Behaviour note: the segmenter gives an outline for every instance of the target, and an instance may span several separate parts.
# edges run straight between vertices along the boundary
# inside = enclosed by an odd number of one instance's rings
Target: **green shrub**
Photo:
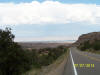
[[[96,50],[100,50],[100,40],[94,40],[94,42],[93,43],[89,43],[89,41],[87,41],[83,43],[80,44],[79,47],[82,51],[85,51],[86,49],[93,50],[91,49],[98,51]]]
[[[94,50],[100,50],[100,40],[95,40],[95,41],[92,46]]]
[[[11,34],[11,29],[7,28],[4,30],[0,30],[0,75],[19,75],[24,72],[28,70],[29,70],[30,66],[29,68],[29,59],[26,52],[16,43],[12,40],[14,40],[14,36],[15,35]]]

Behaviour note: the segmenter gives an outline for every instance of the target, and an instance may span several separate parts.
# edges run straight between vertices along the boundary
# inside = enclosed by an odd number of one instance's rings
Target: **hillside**
[[[100,32],[94,32],[90,33],[81,35],[77,41],[76,41],[75,45],[76,45],[82,50],[87,50],[85,49],[94,50],[100,50]]]
[[[80,44],[85,42],[88,41],[91,43],[92,43],[96,40],[100,40],[100,32],[91,32],[93,33],[84,34],[79,37],[75,44],[79,45]]]

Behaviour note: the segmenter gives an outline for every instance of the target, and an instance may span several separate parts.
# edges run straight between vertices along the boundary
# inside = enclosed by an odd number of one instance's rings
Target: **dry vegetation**
[[[31,49],[35,49],[48,48],[55,48],[62,45],[64,46],[68,46],[72,43],[56,43],[44,42],[18,42],[18,44],[22,46],[24,48]]]

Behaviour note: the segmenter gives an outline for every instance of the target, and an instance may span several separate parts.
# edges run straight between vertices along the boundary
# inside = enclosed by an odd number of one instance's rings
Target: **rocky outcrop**
[[[75,45],[80,45],[80,44],[85,42],[88,41],[90,42],[88,43],[92,43],[96,40],[100,40],[100,32],[94,32],[90,33],[81,35],[77,41],[76,40]]]

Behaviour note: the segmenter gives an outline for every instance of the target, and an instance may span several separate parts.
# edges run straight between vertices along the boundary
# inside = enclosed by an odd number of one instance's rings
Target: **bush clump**
[[[61,47],[60,49],[61,46],[60,46],[56,48],[45,48],[38,50],[34,50],[34,48],[31,52],[30,50],[32,58],[33,63],[32,61],[33,64],[32,65],[38,68],[41,68],[42,66],[46,66],[50,64],[54,61],[66,51],[67,51],[67,48],[62,46],[62,49]],[[33,59],[33,57],[34,57],[34,58]]]
[[[30,69],[29,65],[30,63],[29,58],[26,52],[26,51],[23,50],[18,44],[14,42],[14,36],[15,35],[11,34],[11,29],[9,28],[4,29],[6,30],[0,30],[0,75],[19,75],[24,72]]]
[[[94,42],[90,43],[89,41],[85,41],[85,42],[80,44],[79,47],[82,51],[84,51],[88,49],[90,50],[99,51],[100,49],[100,40],[94,40]]]

